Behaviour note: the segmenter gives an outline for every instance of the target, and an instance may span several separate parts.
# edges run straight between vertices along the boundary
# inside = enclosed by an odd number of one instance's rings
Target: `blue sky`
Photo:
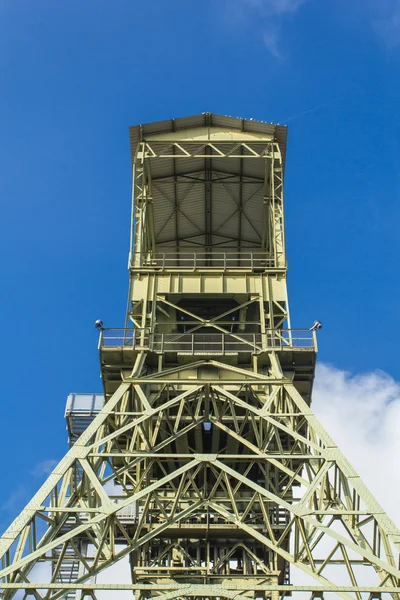
[[[396,380],[400,378],[398,359],[399,238],[400,86],[400,0],[202,0],[133,2],[129,0],[104,1],[2,0],[0,16],[0,111],[1,229],[2,399],[0,451],[13,459],[4,460],[0,498],[0,530],[39,485],[53,461],[61,457],[67,447],[63,415],[67,393],[101,391],[94,320],[101,317],[108,326],[123,326],[126,301],[131,181],[128,125],[193,114],[208,111],[290,125],[285,191],[292,326],[307,327],[317,318],[324,322],[320,337],[320,360],[356,374],[381,369]]]

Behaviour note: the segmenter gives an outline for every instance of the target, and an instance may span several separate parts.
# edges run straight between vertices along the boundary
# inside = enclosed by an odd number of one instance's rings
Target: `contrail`
[[[295,115],[283,120],[280,120],[281,123],[286,123],[293,120],[301,117],[305,115],[316,111],[321,109],[322,108],[332,105],[340,101],[348,95],[347,93],[340,96],[340,97],[323,103],[313,107]]]

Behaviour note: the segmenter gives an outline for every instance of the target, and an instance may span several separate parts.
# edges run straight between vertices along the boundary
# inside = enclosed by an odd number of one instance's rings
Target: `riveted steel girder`
[[[314,415],[310,405],[317,348],[316,332],[291,329],[287,296],[283,209],[282,127],[275,140],[273,128],[243,122],[240,130],[227,131],[213,125],[212,115],[205,115],[200,129],[145,129],[134,154],[131,252],[129,262],[130,282],[126,326],[122,330],[101,330],[99,348],[105,404],[19,516],[0,539],[0,597],[4,600],[33,597],[37,600],[100,598],[108,590],[110,599],[130,590],[138,600],[192,598],[255,598],[277,600],[290,595],[301,598],[400,599],[400,533]],[[110,567],[123,563],[128,556],[131,583],[106,582]]]

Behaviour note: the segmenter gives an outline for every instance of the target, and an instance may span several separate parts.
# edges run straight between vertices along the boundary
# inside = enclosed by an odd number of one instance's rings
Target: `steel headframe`
[[[167,133],[153,125],[151,134],[142,133],[134,154],[133,173],[132,247],[129,260],[130,282],[126,327],[117,334],[101,330],[99,345],[105,404],[19,516],[0,539],[0,587],[2,600],[18,597],[42,600],[96,598],[107,589],[114,598],[128,589],[138,598],[257,598],[276,600],[284,597],[361,599],[386,598],[400,599],[399,532],[314,415],[310,407],[317,347],[315,332],[300,333],[290,327],[287,296],[283,212],[283,162],[280,142],[253,123],[232,119],[225,128],[215,127],[209,114],[203,127],[172,123]],[[132,578],[131,584],[98,582],[97,576],[128,555]]]

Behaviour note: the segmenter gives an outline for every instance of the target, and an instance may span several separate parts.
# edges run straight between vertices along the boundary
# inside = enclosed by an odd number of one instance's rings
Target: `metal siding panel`
[[[195,127],[205,127],[207,119],[216,127],[223,127],[229,129],[242,130],[252,133],[274,135],[276,140],[280,145],[283,158],[285,160],[287,132],[287,126],[277,125],[252,119],[244,119],[228,116],[218,115],[211,113],[203,113],[197,115],[149,123],[133,126],[129,128],[132,159],[133,160],[140,137],[142,132],[144,136],[154,134],[172,132]]]

